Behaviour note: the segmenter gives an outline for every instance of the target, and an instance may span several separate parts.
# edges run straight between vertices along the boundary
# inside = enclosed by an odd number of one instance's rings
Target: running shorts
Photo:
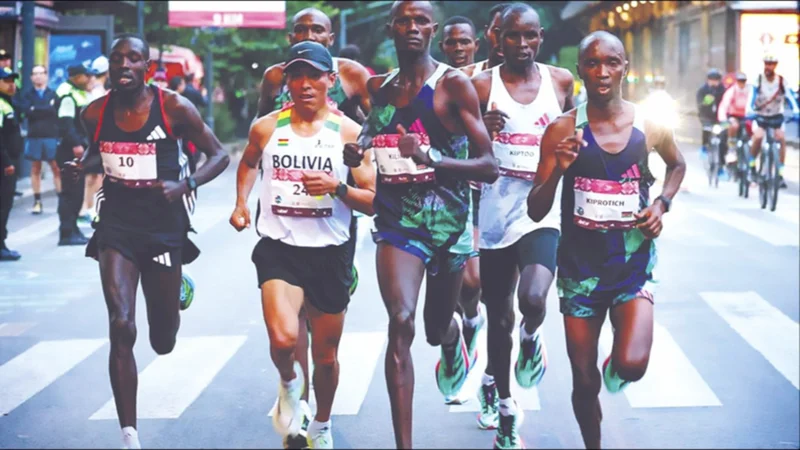
[[[558,279],[557,284],[560,300],[560,310],[563,315],[568,316],[585,318],[596,317],[605,317],[608,310],[637,298],[644,298],[654,305],[654,293],[655,283],[650,279],[640,283],[635,283],[624,289],[594,292],[575,292],[583,289],[569,289],[563,279]]]
[[[289,245],[264,236],[256,245],[252,253],[252,260],[256,267],[259,289],[266,282],[272,280],[280,280],[303,289],[305,297],[310,304],[323,313],[336,314],[344,312],[350,301],[350,288],[353,282],[353,273],[352,268],[354,239],[337,246],[315,247],[301,247]]]
[[[407,237],[393,230],[373,231],[373,241],[377,244],[383,242],[413,255],[421,259],[425,265],[429,274],[434,276],[442,271],[445,273],[455,273],[464,269],[467,261],[479,253],[472,250],[472,229],[463,235],[467,237],[470,250],[464,253],[454,252],[450,249],[438,248],[429,243]],[[463,247],[460,240],[458,245],[452,247]]]
[[[184,244],[180,246],[170,245],[165,242],[175,241],[156,234],[150,233],[139,233],[119,230],[109,227],[97,226],[95,231],[87,246],[85,256],[98,260],[99,252],[107,248],[112,248],[118,251],[121,255],[135,264],[141,271],[147,268],[153,268],[164,271],[174,271],[182,265],[192,263],[199,255],[199,250],[185,235],[183,240]]]

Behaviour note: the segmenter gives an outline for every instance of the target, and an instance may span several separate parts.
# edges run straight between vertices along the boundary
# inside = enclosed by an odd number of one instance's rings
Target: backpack
[[[782,75],[778,75],[779,81],[779,91],[781,95],[785,95],[784,79]],[[761,92],[761,89],[763,74],[759,74],[757,87],[756,89],[756,93],[758,96]]]

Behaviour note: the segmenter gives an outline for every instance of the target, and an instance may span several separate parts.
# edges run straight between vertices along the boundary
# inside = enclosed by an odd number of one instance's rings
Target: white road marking
[[[694,211],[712,219],[776,246],[800,246],[800,238],[796,229],[793,231],[787,227],[783,227],[771,222],[755,219],[745,215],[731,211],[721,212],[703,208],[695,208]]]
[[[57,231],[59,227],[59,220],[58,216],[52,216],[44,219],[35,221],[29,225],[8,235],[6,242],[13,248],[20,247],[37,240]]]
[[[79,339],[75,340],[57,340],[40,342],[0,367],[0,384],[3,392],[0,396],[0,416],[9,413],[45,388],[58,378],[85,359],[105,343],[106,339]]]
[[[699,294],[747,343],[764,356],[767,361],[798,389],[800,389],[800,344],[797,338],[800,333],[799,325],[768,302],[755,292],[703,292]]]
[[[192,404],[218,373],[245,342],[247,336],[206,336],[204,337],[184,337],[179,339],[175,348],[171,354],[158,357],[139,374],[138,419],[177,419]],[[107,403],[91,416],[89,420],[118,419],[113,397]]]

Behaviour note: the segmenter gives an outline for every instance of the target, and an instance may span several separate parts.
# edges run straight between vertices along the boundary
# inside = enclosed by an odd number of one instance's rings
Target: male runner
[[[477,254],[468,260],[465,267],[461,292],[457,309],[461,313],[463,333],[469,354],[474,358],[469,363],[474,364],[477,357],[477,336],[485,321],[480,304],[481,290],[480,286],[479,263]],[[479,46],[474,23],[468,18],[461,16],[454,16],[446,21],[443,28],[443,37],[440,43],[440,47],[450,65],[455,68],[459,68],[466,72],[468,67],[474,67],[474,56]],[[478,251],[478,222],[480,195],[480,186],[471,182],[472,215],[474,250]],[[445,404],[455,404],[460,403],[465,400],[459,394],[445,396]]]
[[[487,59],[461,69],[471,77],[481,72],[492,68],[502,63],[503,59],[502,51],[499,44],[500,23],[503,12],[510,4],[508,3],[500,3],[492,7],[489,12],[491,19],[489,23],[484,30],[484,35],[489,47],[489,54]]]
[[[328,97],[334,105],[348,117],[360,124],[370,111],[369,94],[365,87],[370,76],[366,69],[358,62],[342,58],[333,58],[334,70],[337,74],[333,85],[328,91]],[[307,8],[298,12],[293,18],[291,32],[287,35],[291,46],[303,41],[316,41],[328,49],[335,41],[330,18],[317,8]],[[262,80],[258,111],[258,117],[262,117],[273,111],[282,109],[291,102],[292,98],[284,82],[283,63],[270,66],[265,72]],[[302,308],[299,316],[300,328],[296,351],[297,359],[302,367],[306,383],[302,399],[307,402],[309,393],[308,341],[308,334],[305,310]],[[357,239],[357,219],[353,217],[349,244],[354,262]],[[305,440],[305,426],[300,436],[288,436],[284,443],[286,448],[302,445]],[[358,281],[358,271],[351,262],[354,279],[351,294],[355,291]],[[252,190],[258,172],[250,172],[251,179],[246,180]],[[346,183],[353,185],[352,179],[347,179]]]
[[[133,348],[137,335],[135,320],[136,291],[140,277],[146,302],[151,346],[158,355],[170,354],[175,345],[180,322],[179,312],[181,291],[186,288],[182,279],[181,264],[191,262],[198,254],[197,248],[187,244],[187,234],[190,229],[188,211],[194,208],[194,190],[218,176],[230,162],[219,141],[190,102],[176,93],[145,85],[144,78],[150,63],[148,43],[140,36],[124,34],[116,38],[112,44],[110,59],[111,92],[89,104],[82,113],[82,121],[92,141],[81,162],[69,162],[64,170],[73,181],[85,165],[101,161],[106,175],[98,198],[99,222],[85,254],[98,260],[102,284],[109,315],[110,337],[110,376],[125,448],[141,448],[137,434],[136,401],[138,377]],[[188,176],[188,161],[180,147],[180,139],[190,139],[209,159],[194,175]]]
[[[415,312],[421,283],[427,271],[426,298],[424,314],[426,336],[429,344],[442,346],[441,358],[435,369],[438,386],[443,395],[454,395],[462,387],[470,368],[460,324],[452,317],[460,294],[464,266],[473,251],[471,230],[469,226],[470,194],[467,179],[494,182],[498,174],[488,134],[481,120],[477,96],[467,76],[430,57],[430,43],[439,26],[433,19],[433,7],[429,1],[397,1],[392,6],[387,31],[394,41],[400,67],[388,74],[372,77],[368,85],[373,107],[358,142],[362,149],[374,148],[379,174],[374,204],[377,248],[376,261],[379,286],[389,317],[389,336],[385,369],[397,448],[412,448],[412,408],[414,376],[410,347],[415,333]]]
[[[572,404],[586,448],[601,448],[600,424],[602,416],[598,395],[601,387],[601,374],[597,366],[599,336],[608,309],[614,333],[613,349],[603,365],[603,379],[608,392],[615,393],[643,376],[648,364],[653,335],[653,296],[651,288],[656,257],[654,240],[662,231],[662,215],[667,212],[685,174],[685,162],[676,145],[672,131],[659,123],[647,121],[635,105],[622,99],[622,85],[628,66],[625,49],[617,37],[605,31],[597,31],[584,38],[579,47],[578,72],[587,89],[588,101],[554,120],[543,135],[541,160],[528,201],[529,216],[538,222],[546,218],[556,200],[561,202],[561,237],[558,250],[558,287],[573,378]],[[649,189],[654,179],[647,166],[648,152],[654,147],[667,165],[663,191],[653,202],[649,202]],[[557,186],[564,178],[561,199],[556,198]]]
[[[774,139],[780,143],[780,149],[778,170],[782,188],[786,187],[783,175],[786,153],[784,105],[784,101],[788,102],[792,109],[793,115],[796,120],[800,111],[792,90],[781,75],[777,74],[775,70],[778,63],[777,57],[771,54],[766,54],[763,59],[764,69],[755,82],[747,103],[747,117],[755,117],[753,124],[753,138],[750,150],[751,154],[750,167],[755,171],[756,163],[755,159],[761,150],[762,141],[766,133],[767,128],[775,129]]]
[[[356,141],[361,127],[327,102],[328,92],[335,80],[333,61],[327,49],[319,43],[304,41],[291,47],[289,60],[283,68],[294,103],[257,120],[252,126],[249,140],[238,169],[236,207],[231,217],[231,224],[239,231],[249,226],[250,216],[247,201],[252,186],[248,182],[263,156],[266,163],[256,228],[262,238],[253,251],[252,259],[256,266],[272,359],[280,374],[279,400],[272,424],[283,437],[301,432],[304,415],[300,401],[304,388],[304,375],[295,357],[298,335],[297,316],[305,305],[312,329],[312,349],[317,410],[314,420],[308,427],[308,441],[312,448],[333,448],[330,415],[339,376],[337,352],[350,295],[352,255],[349,248],[352,208],[373,215],[375,174],[370,159],[343,158],[342,145]],[[351,171],[346,164],[351,164],[353,177],[358,187],[351,188],[344,182]]]
[[[514,321],[513,296],[518,281],[519,308],[523,317],[519,327],[520,347],[514,368],[516,379],[521,387],[530,388],[538,384],[545,372],[547,361],[543,339],[538,330],[545,317],[546,297],[555,275],[556,252],[559,236],[559,210],[555,207],[541,223],[535,223],[528,217],[526,203],[539,162],[541,138],[547,125],[564,111],[572,108],[573,78],[570,71],[534,62],[544,37],[537,12],[528,4],[516,3],[506,9],[501,19],[500,45],[506,62],[473,77],[488,131],[494,136],[493,149],[499,165],[501,175],[496,183],[483,185],[481,195],[480,240],[481,284],[488,315],[488,350],[489,360],[479,395],[483,407],[477,422],[481,428],[497,428],[495,448],[519,448],[523,445],[518,433],[523,411],[517,408],[510,394],[510,359]]]

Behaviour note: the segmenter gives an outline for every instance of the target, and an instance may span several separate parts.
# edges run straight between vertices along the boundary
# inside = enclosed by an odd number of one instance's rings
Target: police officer
[[[56,90],[58,109],[58,124],[60,141],[56,154],[57,163],[63,168],[65,163],[81,157],[90,143],[80,122],[80,111],[88,102],[88,96],[87,87],[90,80],[90,71],[84,66],[79,64],[68,67],[68,80],[61,84]],[[89,241],[78,228],[77,220],[83,202],[84,188],[84,179],[76,181],[62,178],[62,191],[59,195],[58,211],[60,222],[59,245],[84,245]]]
[[[7,235],[7,225],[11,208],[13,204],[16,187],[17,171],[16,164],[23,149],[23,141],[18,120],[12,105],[12,98],[16,91],[16,81],[20,76],[8,70],[0,69],[0,261],[14,261],[19,260],[21,256],[18,252],[8,249],[5,242]]]

